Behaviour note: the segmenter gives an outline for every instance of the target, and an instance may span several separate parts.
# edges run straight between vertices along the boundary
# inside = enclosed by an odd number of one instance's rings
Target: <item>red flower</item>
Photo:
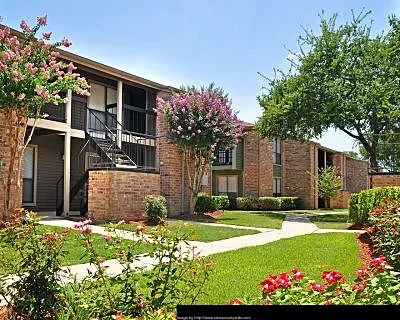
[[[106,236],[103,236],[103,238],[106,242],[107,241],[111,240],[112,237],[108,235],[104,235]]]
[[[144,227],[140,225],[139,224],[136,228],[136,232],[138,233],[143,231],[144,229]]]
[[[356,269],[355,272],[357,276],[358,281],[359,280],[363,278],[366,273],[366,269],[362,268],[363,269]]]
[[[287,273],[281,273],[278,279],[277,280],[279,286],[286,288],[290,288],[292,286],[291,279],[290,275]]]
[[[385,267],[389,266],[389,265],[386,260],[385,256],[381,255],[378,257],[373,259],[369,262],[369,266],[374,268],[376,272],[377,271],[381,271],[385,269]]]
[[[323,284],[316,284],[315,282],[311,282],[308,288],[310,290],[317,291],[321,293],[322,292],[326,290],[327,288],[327,286]]]
[[[243,301],[237,298],[236,298],[232,300],[231,300],[229,304],[232,305],[243,305],[244,303]]]
[[[300,272],[299,272],[297,268],[293,268],[292,271],[294,279],[299,280],[303,279],[304,278],[304,274],[303,274]]]
[[[324,271],[321,278],[326,281],[330,285],[335,283],[339,281],[343,278],[343,274],[338,271],[334,270],[332,271]]]
[[[276,291],[279,285],[277,282],[277,278],[276,276],[270,275],[270,276],[259,284],[261,285],[263,292],[263,294],[268,294],[268,293]]]

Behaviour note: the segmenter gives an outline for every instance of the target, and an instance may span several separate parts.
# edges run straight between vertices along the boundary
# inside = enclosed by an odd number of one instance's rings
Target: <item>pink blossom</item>
[[[53,32],[46,32],[48,33],[43,33],[42,35],[45,40],[50,40],[52,33]]]
[[[67,65],[68,73],[72,73],[73,71],[77,69],[78,68],[74,66],[73,62],[71,62]]]
[[[7,65],[6,65],[1,62],[0,63],[0,70],[4,70],[3,71],[7,70]]]
[[[66,47],[70,47],[72,44],[73,43],[68,40],[69,39],[63,38],[61,42],[62,45]]]
[[[144,227],[140,225],[139,224],[136,228],[136,232],[138,232],[138,233],[143,231],[144,229]]]
[[[29,26],[25,20],[22,20],[20,24],[21,29],[26,32],[30,32],[31,30],[30,26]]]
[[[37,17],[37,21],[39,25],[43,26],[47,25],[47,13],[46,15]]]
[[[19,100],[23,100],[24,99],[26,95],[23,93],[22,93],[18,95],[17,98]]]
[[[112,240],[110,239],[113,238],[109,235],[105,235],[104,237],[103,235],[103,239],[106,241]]]

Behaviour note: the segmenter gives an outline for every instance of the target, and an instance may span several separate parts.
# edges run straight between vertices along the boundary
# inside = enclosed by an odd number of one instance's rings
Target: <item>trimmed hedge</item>
[[[208,195],[200,194],[198,197],[195,208],[195,212],[199,213],[212,212],[216,211],[217,210],[223,210],[228,209],[230,204],[228,196],[212,196],[211,199]]]
[[[236,208],[239,210],[247,210],[251,211],[253,210],[257,211],[276,210],[293,210],[299,208],[299,199],[296,197],[238,197],[236,200]]]
[[[368,222],[371,210],[375,209],[381,205],[384,198],[391,200],[400,199],[400,187],[378,187],[371,189],[362,191],[357,194],[352,194],[349,199],[348,205],[349,209],[349,220],[355,223],[365,224]]]

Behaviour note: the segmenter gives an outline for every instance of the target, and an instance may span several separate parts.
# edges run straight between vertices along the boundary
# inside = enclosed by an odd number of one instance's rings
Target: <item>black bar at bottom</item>
[[[386,318],[391,315],[397,318],[400,313],[400,306],[392,306],[356,305],[342,306],[332,305],[325,306],[323,305],[301,305],[297,306],[287,305],[229,305],[177,305],[177,320],[247,320],[276,319],[316,319],[320,320],[335,317],[347,317],[355,316],[359,319],[368,319],[375,315],[380,316],[384,315]]]

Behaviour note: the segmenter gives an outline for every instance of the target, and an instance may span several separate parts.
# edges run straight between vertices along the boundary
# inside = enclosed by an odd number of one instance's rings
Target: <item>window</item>
[[[216,161],[215,159],[214,165],[231,165],[232,163],[232,149],[219,149],[217,152],[216,157]]]
[[[147,103],[147,93],[145,89],[140,88],[124,84],[123,89],[123,102],[124,104],[144,109],[146,109]]]
[[[281,196],[281,180],[283,180],[279,177],[274,177],[273,180],[273,196],[275,197],[277,197]]]
[[[229,195],[234,194],[235,198],[237,194],[237,190],[238,180],[236,175],[232,175],[230,176],[218,176],[218,195]]]
[[[273,140],[273,164],[279,165],[283,164],[281,162],[281,145],[280,140]]]
[[[24,205],[35,205],[36,201],[36,195],[35,193],[36,187],[35,183],[36,179],[36,160],[37,148],[34,146],[27,146],[24,152],[23,171],[23,191],[22,200]]]

